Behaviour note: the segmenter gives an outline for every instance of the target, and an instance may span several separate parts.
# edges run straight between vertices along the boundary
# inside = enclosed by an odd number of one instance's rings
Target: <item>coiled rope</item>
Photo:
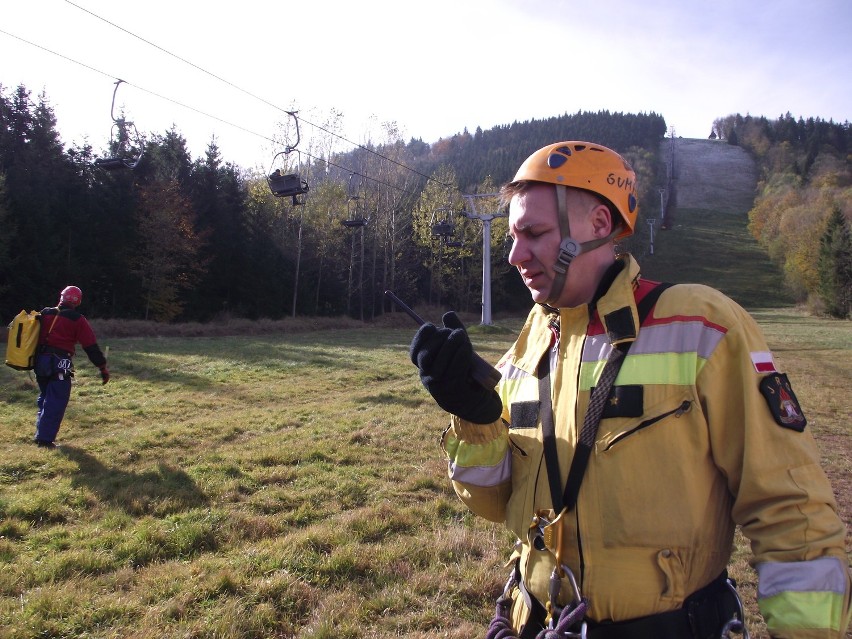
[[[586,600],[582,599],[574,608],[569,611],[565,610],[560,616],[556,625],[552,628],[545,628],[536,635],[536,639],[567,639],[580,636],[577,632],[570,629],[583,620],[587,611],[588,605]],[[496,602],[495,614],[490,623],[485,639],[520,639],[512,626],[509,613],[513,601],[508,595],[504,594]]]

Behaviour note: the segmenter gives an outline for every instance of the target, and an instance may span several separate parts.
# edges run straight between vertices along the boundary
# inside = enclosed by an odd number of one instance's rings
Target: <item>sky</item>
[[[852,119],[852,1],[848,0],[481,0],[432,0],[420,3],[385,0],[238,1],[148,0],[141,2],[106,0],[0,0],[0,84],[6,97],[21,83],[36,97],[44,91],[55,113],[63,144],[90,144],[100,156],[109,141],[114,83],[122,78],[116,96],[116,114],[123,113],[143,135],[163,134],[173,127],[186,138],[192,158],[202,157],[214,136],[223,159],[246,168],[269,169],[284,145],[281,126],[290,121],[289,145],[295,142],[289,111],[298,111],[302,150],[340,113],[334,151],[385,138],[388,123],[407,141],[413,137],[431,143],[461,132],[585,111],[659,113],[676,136],[707,139],[715,119],[736,113],[777,118],[784,114],[842,122]]]

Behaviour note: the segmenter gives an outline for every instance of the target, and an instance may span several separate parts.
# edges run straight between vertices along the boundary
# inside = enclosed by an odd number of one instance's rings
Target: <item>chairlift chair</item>
[[[269,175],[267,179],[269,187],[273,195],[277,197],[292,197],[293,206],[303,204],[304,200],[298,197],[308,193],[309,190],[308,181],[300,177],[298,173],[291,173],[287,174],[283,173],[281,169],[277,169]]]
[[[432,225],[432,235],[435,237],[447,238],[453,236],[455,231],[455,225],[447,220],[442,220]]]
[[[451,206],[445,206],[437,209],[432,213],[431,220],[431,230],[432,236],[440,239],[449,245],[450,240],[455,234],[456,225],[453,221],[453,212]]]
[[[341,220],[341,224],[345,227],[350,228],[360,228],[365,227],[370,219],[358,214],[357,202],[360,198],[361,180],[353,185],[353,179],[357,174],[351,173],[349,178],[347,203],[348,213],[347,219]]]
[[[299,123],[295,112],[286,112],[294,118],[296,126],[296,143],[292,146],[287,146],[284,150],[277,153],[273,158],[273,166],[278,157],[282,155],[286,158],[293,150],[297,151],[297,172],[286,173],[280,168],[273,171],[267,176],[268,187],[275,197],[291,197],[294,206],[304,204],[304,198],[299,198],[309,192],[309,186],[307,180],[300,177],[301,161],[301,155],[296,148],[300,141]]]
[[[457,248],[463,246],[463,242],[461,240],[453,239],[455,237],[456,225],[448,221],[444,220],[432,226],[432,235],[440,238],[446,247]]]
[[[110,148],[113,148],[113,140],[116,140],[115,148],[118,154],[112,157],[98,158],[94,161],[94,165],[98,168],[108,171],[127,169],[134,169],[138,164],[144,153],[144,143],[134,123],[123,118],[116,118],[114,114],[115,99],[119,85],[125,81],[119,79],[115,84],[112,101],[111,114],[113,121],[110,137]],[[128,144],[130,128],[132,131],[133,141],[139,149],[139,153],[133,157],[126,156],[121,153]]]
[[[341,221],[341,223],[344,227],[351,228],[359,228],[367,226],[369,219],[358,214],[355,208],[350,206],[349,215],[347,219]]]

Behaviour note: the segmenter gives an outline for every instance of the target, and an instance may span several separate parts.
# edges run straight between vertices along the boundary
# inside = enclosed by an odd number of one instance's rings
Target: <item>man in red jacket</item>
[[[46,307],[41,312],[41,326],[35,371],[40,390],[34,442],[41,447],[56,448],[55,440],[70,397],[71,382],[74,372],[72,360],[75,353],[75,345],[79,343],[92,363],[100,369],[103,384],[107,383],[110,377],[106,359],[98,345],[93,331],[87,319],[75,309],[82,303],[82,292],[77,286],[68,286],[61,292],[58,307]]]

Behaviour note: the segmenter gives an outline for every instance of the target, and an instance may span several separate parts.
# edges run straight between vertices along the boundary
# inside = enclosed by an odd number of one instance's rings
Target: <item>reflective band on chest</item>
[[[631,347],[617,379],[617,384],[658,384],[691,385],[726,333],[724,328],[697,318],[678,317],[674,318],[657,319],[641,328],[637,339]],[[585,341],[580,372],[580,390],[587,390],[594,386],[605,364],[606,359],[612,347],[604,335],[589,335]]]
[[[698,357],[693,353],[667,353],[652,355],[628,355],[623,364],[616,380],[616,385],[644,385],[648,384],[693,385],[706,360]],[[595,386],[605,365],[604,361],[581,364],[579,390],[587,391]]]

